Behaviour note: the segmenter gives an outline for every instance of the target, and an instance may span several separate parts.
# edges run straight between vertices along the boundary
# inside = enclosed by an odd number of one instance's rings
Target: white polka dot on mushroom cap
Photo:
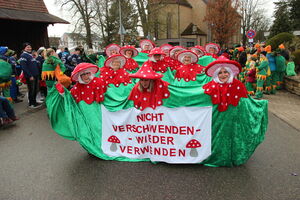
[[[107,74],[108,74],[108,72],[104,73]]]
[[[161,103],[161,101],[158,101],[159,106]]]
[[[193,69],[190,69],[190,71],[193,71]]]
[[[148,70],[149,73],[152,71]]]
[[[91,93],[94,94],[94,92]]]
[[[77,89],[77,87],[74,87],[74,89]]]
[[[87,97],[87,101],[88,100],[91,98]]]
[[[215,99],[217,96],[218,95],[214,95]]]
[[[206,89],[206,91],[209,91],[209,89]]]
[[[96,88],[99,89],[99,87]]]
[[[138,95],[136,95],[135,97],[137,100],[138,96]]]
[[[116,84],[117,88],[119,85],[120,84]]]
[[[95,83],[96,83],[96,80],[92,81]]]
[[[235,98],[237,99],[238,97],[236,94]]]
[[[142,75],[144,72],[145,71],[141,71]]]
[[[187,81],[190,79],[185,79]]]
[[[227,96],[230,96],[229,92],[228,94],[227,92]]]
[[[164,85],[159,85],[159,88],[162,88],[163,86]]]
[[[122,76],[119,77],[122,78]]]
[[[220,87],[223,87],[223,85],[220,85]]]
[[[197,79],[194,78],[191,80],[195,81]]]
[[[238,90],[241,88],[238,86],[237,89]]]
[[[215,85],[212,85],[213,88],[215,88]]]
[[[145,97],[142,99],[145,101],[148,99]]]
[[[155,74],[156,77],[159,75]]]
[[[137,107],[139,106],[135,105],[136,108],[139,108]]]
[[[166,93],[163,95],[166,97],[169,95]]]
[[[232,85],[229,85],[229,87],[232,87]]]
[[[81,92],[81,94],[84,94],[84,92]]]
[[[182,71],[185,72],[185,70]]]
[[[100,95],[100,98],[104,97],[102,96],[104,95]]]
[[[90,88],[88,85],[87,88]]]

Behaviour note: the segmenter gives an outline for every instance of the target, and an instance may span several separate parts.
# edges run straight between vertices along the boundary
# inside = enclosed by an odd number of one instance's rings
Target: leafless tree
[[[94,19],[96,13],[92,3],[92,0],[56,0],[57,2],[61,4],[62,7],[66,7],[69,11],[73,13],[72,18],[72,20],[76,20],[75,25],[75,29],[79,29],[79,30],[83,29],[86,35],[85,39],[87,44],[89,48],[92,48],[92,28],[95,24]]]

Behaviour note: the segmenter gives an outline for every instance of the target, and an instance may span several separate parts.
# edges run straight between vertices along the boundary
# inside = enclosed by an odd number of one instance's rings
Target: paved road
[[[228,168],[211,168],[198,165],[177,165],[142,163],[135,163],[111,161],[103,161],[88,155],[77,143],[63,139],[53,132],[48,122],[44,109],[35,113],[31,113],[25,116],[14,126],[0,131],[0,200],[71,200],[84,199],[89,200],[96,199],[100,200],[121,199],[179,199],[234,200],[238,199],[247,200],[300,200],[300,132],[286,124],[270,113],[269,128],[264,143],[260,145],[248,163],[240,167]]]

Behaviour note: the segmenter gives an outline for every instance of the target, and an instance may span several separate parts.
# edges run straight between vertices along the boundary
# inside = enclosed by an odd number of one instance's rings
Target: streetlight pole
[[[119,21],[120,29],[119,27],[120,39],[120,44],[122,47],[124,40],[124,32],[122,23],[122,19],[121,4],[121,0],[118,0],[119,6]]]

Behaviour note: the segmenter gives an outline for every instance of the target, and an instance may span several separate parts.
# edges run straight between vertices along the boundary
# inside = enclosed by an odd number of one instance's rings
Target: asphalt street
[[[89,155],[77,142],[65,140],[56,134],[51,128],[45,110],[23,115],[21,119],[11,126],[0,130],[0,200],[79,200],[83,199],[90,200],[94,199],[101,200],[128,199],[132,200],[139,199],[177,199],[234,200],[238,199],[247,200],[300,200],[300,132],[288,125],[272,114],[269,114],[269,128],[264,142],[259,146],[254,154],[246,164],[238,167],[228,168],[224,167],[218,168],[207,167],[200,165],[172,165],[163,163],[155,164],[147,162],[136,163],[112,161],[104,161]]]

